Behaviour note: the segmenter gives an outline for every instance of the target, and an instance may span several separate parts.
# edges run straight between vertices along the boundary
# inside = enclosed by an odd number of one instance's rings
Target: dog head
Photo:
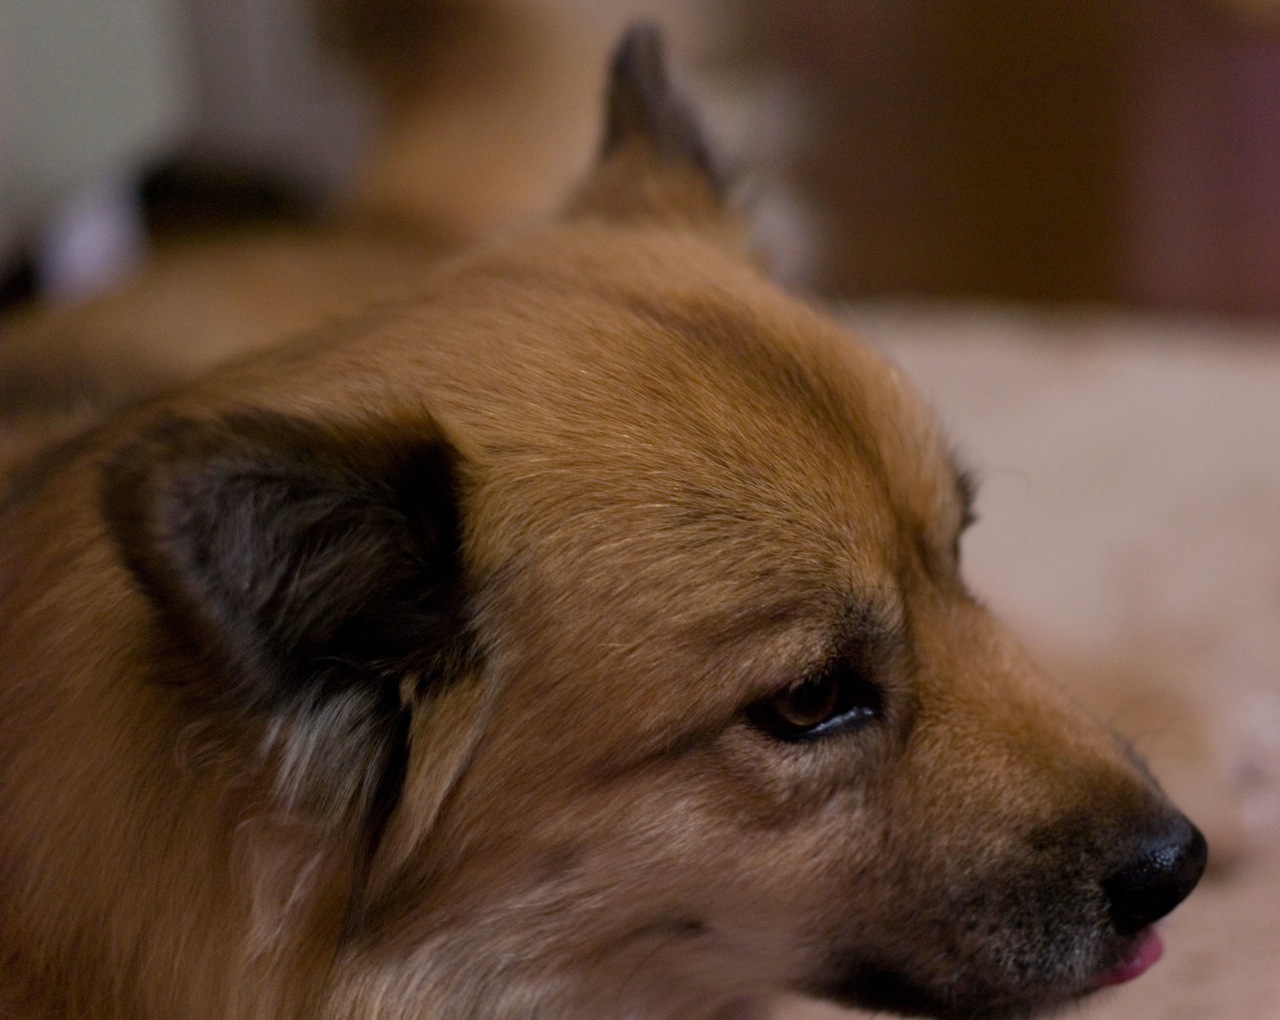
[[[328,1016],[708,1016],[732,1003],[790,989],[871,1007],[950,1018],[1027,1015],[1136,972],[1153,948],[1150,926],[1187,895],[1203,868],[1205,845],[1122,744],[1047,683],[963,584],[959,548],[974,496],[925,407],[895,370],[819,312],[772,287],[748,258],[702,136],[667,84],[655,35],[639,29],[622,44],[614,70],[602,163],[556,224],[455,260],[433,276],[423,301],[242,364],[128,416],[106,439],[102,508],[116,552],[113,640],[124,642],[130,677],[176,705],[154,727],[200,723],[272,774],[271,811],[309,818],[308,838],[327,862],[291,887],[254,951],[285,975],[292,941],[326,962],[310,1003]],[[249,938],[231,922],[198,937]],[[252,904],[232,874],[226,902]],[[166,811],[203,811],[199,798]]]

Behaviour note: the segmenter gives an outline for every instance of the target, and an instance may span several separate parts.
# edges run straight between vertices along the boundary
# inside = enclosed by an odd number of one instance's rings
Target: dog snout
[[[1145,833],[1137,840],[1125,865],[1103,882],[1103,886],[1110,902],[1112,921],[1122,934],[1134,934],[1168,914],[1187,897],[1198,882],[1205,868],[1208,853],[1206,840],[1198,829],[1181,814],[1173,814],[1158,830]]]

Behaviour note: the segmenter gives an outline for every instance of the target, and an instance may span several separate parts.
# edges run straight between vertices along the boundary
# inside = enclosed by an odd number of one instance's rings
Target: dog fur
[[[457,256],[423,275],[420,295],[231,364],[16,459],[0,501],[0,1014],[17,1018],[693,1018],[731,1015],[788,988],[853,1004],[949,1018],[1026,1016],[1094,990],[1198,880],[1205,846],[1125,746],[1047,682],[962,583],[958,550],[973,494],[926,409],[897,372],[822,314],[772,286],[750,260],[695,122],[666,86],[656,34],[641,28],[617,52],[601,163],[555,222]]]

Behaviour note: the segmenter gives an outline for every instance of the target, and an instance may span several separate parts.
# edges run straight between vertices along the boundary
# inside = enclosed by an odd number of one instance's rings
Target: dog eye
[[[881,690],[857,670],[847,665],[836,665],[810,677],[798,684],[753,705],[747,711],[748,721],[778,739],[794,742],[815,738],[837,731],[859,726],[881,717],[883,713]]]

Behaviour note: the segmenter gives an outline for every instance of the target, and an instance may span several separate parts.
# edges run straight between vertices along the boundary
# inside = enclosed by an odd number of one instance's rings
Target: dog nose
[[[1195,887],[1205,868],[1207,857],[1207,843],[1198,829],[1183,816],[1178,815],[1159,832],[1143,837],[1130,861],[1102,884],[1110,900],[1112,917],[1115,927],[1126,935],[1136,933],[1171,912]]]

